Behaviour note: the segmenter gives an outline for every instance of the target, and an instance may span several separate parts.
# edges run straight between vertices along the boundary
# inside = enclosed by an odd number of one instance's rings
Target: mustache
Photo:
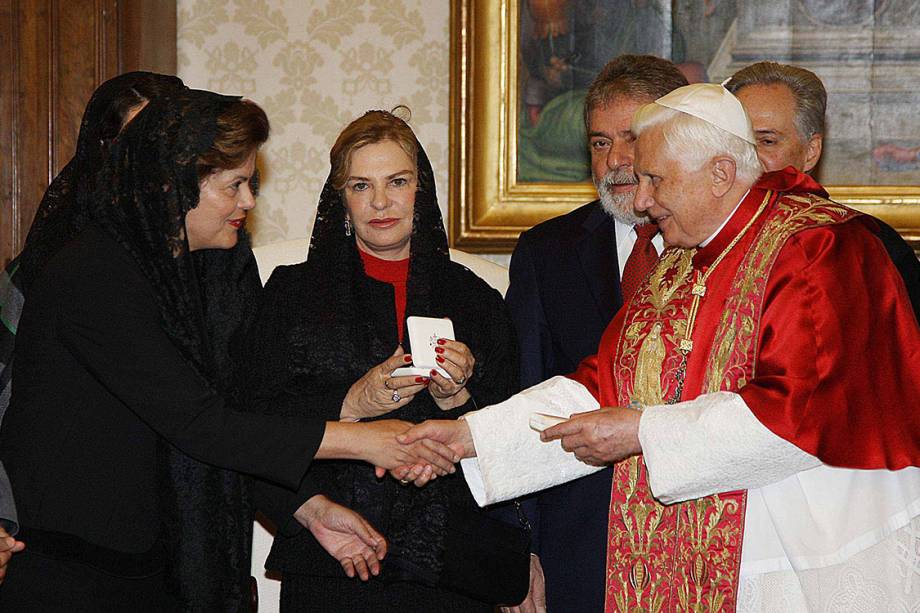
[[[621,169],[616,169],[608,172],[603,178],[601,182],[601,187],[610,187],[620,185],[638,185],[638,180],[634,173]]]

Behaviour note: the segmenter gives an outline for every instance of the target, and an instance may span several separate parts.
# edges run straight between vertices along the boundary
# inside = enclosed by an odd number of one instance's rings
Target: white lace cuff
[[[538,433],[529,427],[530,416],[537,412],[569,417],[572,413],[599,409],[598,403],[583,385],[565,377],[557,376],[513,396],[504,402],[465,415],[478,457],[461,460],[461,465],[468,485],[477,503],[482,506],[511,499],[585,476],[602,469],[579,462],[574,455],[563,450],[559,441],[543,443]]]

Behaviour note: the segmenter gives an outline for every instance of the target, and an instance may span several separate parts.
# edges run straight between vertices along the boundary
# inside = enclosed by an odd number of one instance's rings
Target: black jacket
[[[341,298],[330,287],[330,270],[312,261],[276,269],[264,290],[262,309],[241,350],[252,367],[240,380],[245,404],[278,414],[337,420],[346,394],[354,382],[393,353],[398,343],[393,286],[357,273],[350,298]],[[360,513],[388,538],[390,547],[384,567],[385,578],[437,584],[451,515],[457,511],[467,519],[481,516],[459,471],[421,488],[404,487],[392,479],[375,479],[372,466],[352,462],[334,461],[315,463],[309,472],[320,492]],[[512,324],[500,294],[464,267],[449,262],[434,273],[428,316],[451,318],[457,339],[467,344],[477,360],[467,388],[474,400],[449,411],[441,411],[425,389],[404,407],[380,417],[419,422],[427,418],[452,419],[468,411],[504,400],[516,390],[518,365]],[[268,569],[303,575],[341,577],[340,564],[321,549],[309,531],[278,532],[267,563]],[[297,508],[284,489],[274,488],[275,507]]]
[[[158,436],[199,461],[254,475],[297,489],[323,436],[324,423],[280,417],[266,417],[230,410],[223,401],[185,361],[163,330],[152,289],[128,253],[103,231],[91,226],[50,261],[32,289],[19,326],[14,376],[16,383],[0,441],[1,456],[9,471],[24,531],[35,529],[71,536],[87,562],[130,575],[131,569],[116,564],[124,552],[144,557],[154,551],[159,534],[158,489],[155,474]]]
[[[897,269],[905,284],[916,318],[920,323],[920,261],[912,248],[894,228],[877,218],[875,220],[879,228],[877,234],[890,258]]]

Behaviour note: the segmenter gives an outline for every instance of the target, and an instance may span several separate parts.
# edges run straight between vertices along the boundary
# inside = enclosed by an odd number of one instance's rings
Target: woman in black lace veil
[[[266,286],[260,312],[242,348],[247,370],[237,381],[252,406],[263,406],[277,415],[311,415],[327,419],[372,421],[392,417],[416,423],[429,418],[456,418],[471,409],[502,401],[516,390],[517,358],[512,325],[500,294],[468,270],[450,261],[447,240],[437,201],[433,173],[426,154],[405,122],[387,111],[371,111],[345,128],[331,151],[332,170],[320,197],[307,262],[276,269]],[[307,531],[278,531],[266,567],[282,572],[282,611],[491,611],[495,604],[521,601],[527,590],[528,561],[525,536],[515,527],[495,524],[477,509],[460,473],[440,477],[423,487],[412,487],[390,478],[378,479],[370,467],[344,462],[315,463],[311,471],[320,493],[359,512],[389,539],[389,551],[380,576],[363,585],[347,579]],[[424,376],[391,376],[395,368],[412,360],[403,330],[406,316],[450,317],[458,341],[439,340],[439,363],[449,376],[426,372]],[[502,546],[515,550],[503,556]]]
[[[21,535],[29,547],[14,560],[0,595],[0,610],[22,610],[249,611],[249,563],[251,505],[245,475],[254,475],[302,494],[303,507],[290,509],[349,570],[366,575],[386,550],[382,538],[354,513],[312,494],[304,475],[313,457],[347,457],[389,468],[411,461],[439,461],[431,453],[398,445],[394,437],[408,425],[394,420],[372,424],[327,424],[315,419],[269,417],[235,410],[223,396],[232,377],[227,348],[235,331],[246,323],[258,282],[249,246],[239,240],[240,226],[255,202],[252,190],[256,151],[268,136],[268,121],[261,109],[249,101],[189,89],[151,102],[114,142],[85,209],[89,216],[84,228],[45,263],[30,285],[17,340],[13,396],[0,437],[0,449],[20,507]]]
[[[78,192],[90,193],[94,190],[96,173],[100,170],[107,150],[123,127],[148,101],[185,88],[182,81],[176,77],[147,72],[129,72],[106,81],[96,89],[86,107],[81,123],[74,156],[49,185],[38,208],[27,238],[24,250],[5,267],[0,278],[0,312],[4,326],[0,326],[0,423],[9,403],[14,341],[27,286],[46,261],[81,230],[86,221],[87,213],[79,204]],[[0,464],[0,526],[14,535],[18,527],[13,501],[5,471]]]
[[[81,123],[74,156],[50,184],[43,197],[29,231],[23,251],[19,257],[20,286],[26,291],[30,282],[48,259],[67,242],[79,233],[86,222],[92,199],[86,196],[94,192],[96,173],[101,169],[109,148],[124,126],[150,101],[184,89],[184,85],[178,77],[147,72],[129,72],[106,81],[96,89],[86,107]]]

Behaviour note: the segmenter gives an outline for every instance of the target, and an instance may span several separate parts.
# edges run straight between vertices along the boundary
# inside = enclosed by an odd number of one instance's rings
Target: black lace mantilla
[[[105,161],[107,151],[111,143],[109,131],[114,120],[109,116],[114,113],[113,104],[127,90],[138,87],[140,83],[149,84],[165,93],[175,93],[184,90],[184,84],[177,77],[144,72],[129,72],[106,81],[95,90],[83,114],[75,153],[73,157],[50,184],[43,197],[29,231],[23,252],[20,257],[19,282],[25,293],[32,279],[55,253],[82,230],[88,218],[86,206],[92,206],[92,200],[85,196],[92,194],[95,187],[95,177]]]
[[[196,162],[215,140],[217,117],[235,98],[189,89],[168,98],[152,101],[122,133],[101,170],[90,208],[92,220],[116,239],[130,254],[155,291],[163,328],[190,365],[216,389],[223,389],[232,373],[227,350],[232,332],[243,323],[260,287],[255,262],[245,235],[232,251],[208,250],[189,253],[184,223],[187,212],[198,204],[199,190]],[[167,551],[169,584],[188,611],[242,611],[248,599],[251,510],[245,479],[238,474],[199,463],[161,439],[159,447],[158,482],[162,528],[161,539]]]

